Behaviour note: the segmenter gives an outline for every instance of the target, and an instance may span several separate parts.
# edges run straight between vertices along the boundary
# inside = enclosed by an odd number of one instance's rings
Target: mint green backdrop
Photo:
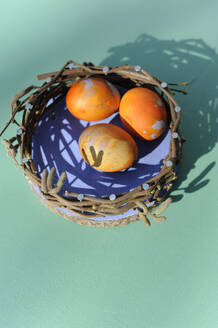
[[[0,40],[1,44],[0,59],[0,129],[9,118],[10,100],[14,94],[31,84],[37,83],[36,74],[58,70],[67,60],[72,59],[80,62],[89,61],[99,64],[117,65],[124,63],[141,65],[152,74],[168,82],[190,81],[187,96],[177,96],[183,112],[181,129],[186,140],[181,173],[172,195],[174,201],[166,211],[167,221],[163,223],[153,223],[149,229],[140,221],[127,226],[107,229],[86,227],[71,223],[52,213],[39,202],[31,192],[21,172],[7,156],[4,147],[0,145],[0,216],[1,220],[0,237],[0,328],[66,328],[70,327],[91,328],[148,328],[213,328],[218,327],[218,219],[217,168],[218,150],[217,143],[218,129],[217,125],[218,109],[218,23],[217,19],[218,2],[194,0],[173,1],[119,0],[102,1],[98,0],[46,1],[9,0],[1,2],[0,21]],[[16,131],[11,127],[5,134],[6,139]]]

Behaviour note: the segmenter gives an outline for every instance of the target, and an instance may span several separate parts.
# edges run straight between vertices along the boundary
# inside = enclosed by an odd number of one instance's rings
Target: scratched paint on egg
[[[85,83],[85,87],[83,87],[87,90],[91,88],[94,84],[91,78],[90,78],[80,81],[80,85],[81,84]]]
[[[163,105],[161,100],[159,98],[157,101],[157,105],[161,107],[163,106],[161,105]]]
[[[165,123],[163,120],[159,120],[161,121],[156,121],[152,126],[153,129],[156,130],[161,130],[163,127],[164,129]]]
[[[92,136],[89,142],[89,145],[92,146],[94,145],[96,139],[96,135]]]
[[[107,84],[114,95],[117,95],[117,89],[108,81],[106,81]]]
[[[84,89],[84,91],[86,95],[86,97],[92,97],[93,95],[93,90],[94,92],[93,88],[94,84],[91,78],[90,78],[83,80],[79,83],[81,84],[85,84]]]
[[[106,144],[105,141],[101,141],[100,145],[99,150],[104,150],[106,148]]]

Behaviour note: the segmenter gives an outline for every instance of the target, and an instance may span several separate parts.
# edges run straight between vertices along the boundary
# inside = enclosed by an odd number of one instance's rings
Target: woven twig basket
[[[9,155],[18,167],[22,170],[30,185],[32,190],[42,202],[52,211],[71,221],[81,224],[105,227],[123,225],[141,219],[146,225],[150,225],[149,217],[158,222],[165,220],[165,216],[159,216],[172,200],[166,197],[169,193],[177,176],[182,156],[182,145],[185,140],[180,133],[179,128],[181,109],[174,98],[175,91],[185,94],[184,90],[174,89],[174,86],[186,86],[187,82],[178,84],[164,82],[151,75],[139,66],[133,66],[127,65],[114,67],[96,66],[91,63],[80,64],[73,61],[69,61],[57,72],[38,75],[38,80],[45,80],[41,86],[31,85],[14,96],[11,102],[11,117],[0,134],[0,137],[11,123],[15,124],[19,127],[16,135],[8,140],[2,140],[6,147]],[[169,152],[164,161],[160,173],[141,184],[133,190],[111,197],[105,197],[99,198],[88,195],[83,195],[65,190],[65,197],[59,194],[66,178],[66,172],[62,173],[55,187],[53,185],[53,180],[55,173],[55,167],[49,171],[44,170],[41,177],[38,172],[31,157],[31,142],[35,127],[46,112],[51,111],[55,104],[64,98],[69,88],[77,79],[92,76],[100,76],[115,84],[128,88],[139,86],[150,88],[159,93],[163,98],[168,108],[169,124],[171,138]],[[135,210],[136,214],[117,219],[102,220],[98,218],[121,215],[131,209]],[[16,115],[22,112],[22,122],[17,122]],[[49,99],[59,96],[51,105],[47,106]],[[57,209],[68,209],[68,215]],[[40,190],[41,196],[34,189]],[[20,160],[16,159],[19,152]],[[152,201],[152,205],[146,206]]]

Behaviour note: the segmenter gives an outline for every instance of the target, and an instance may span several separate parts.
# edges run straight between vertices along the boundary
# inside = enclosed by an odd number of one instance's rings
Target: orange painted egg
[[[66,97],[66,104],[68,109],[76,118],[87,121],[96,121],[104,119],[111,115],[118,109],[120,101],[120,94],[116,87],[106,80],[101,78],[93,77],[81,79],[74,83],[72,87],[68,91]]]
[[[90,126],[84,130],[80,136],[79,141],[79,149],[82,156],[85,161],[94,168],[101,171],[108,172],[113,172],[118,171],[129,168],[133,163],[136,159],[138,155],[138,148],[133,138],[126,131],[121,128],[110,123],[101,123]]]
[[[137,87],[127,91],[121,99],[119,108],[120,118],[122,122],[127,129],[135,135],[146,140],[153,140],[159,137],[163,133],[167,126],[167,113],[166,108],[164,102],[160,96],[155,92],[149,89],[141,87]]]

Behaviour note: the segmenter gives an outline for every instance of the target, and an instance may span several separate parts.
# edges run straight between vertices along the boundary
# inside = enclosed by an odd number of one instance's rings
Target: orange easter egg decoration
[[[101,78],[93,77],[81,79],[74,83],[72,87],[68,91],[66,97],[66,104],[68,109],[76,118],[87,121],[96,121],[104,119],[108,117],[114,113],[118,109],[120,101],[120,94],[116,87],[106,80]]]
[[[86,162],[94,168],[101,171],[108,172],[113,172],[118,171],[129,168],[133,163],[136,159],[138,155],[138,148],[133,138],[126,131],[121,128],[110,123],[101,123],[90,126],[84,130],[80,136],[79,141],[79,148],[81,155]]]
[[[135,135],[146,140],[153,140],[159,137],[163,133],[167,126],[167,113],[165,105],[163,99],[155,92],[149,89],[142,87],[137,87],[129,90],[125,93],[121,99],[120,104],[119,111],[121,120],[124,125],[127,129]]]

